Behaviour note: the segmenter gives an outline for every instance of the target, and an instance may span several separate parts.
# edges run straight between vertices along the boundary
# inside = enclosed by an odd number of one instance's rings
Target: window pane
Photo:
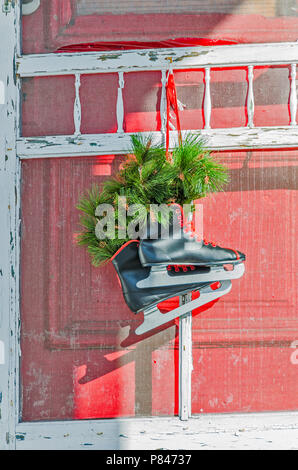
[[[289,103],[290,91],[290,66],[271,66],[269,67],[256,67],[254,70],[254,91],[255,107],[254,122],[255,126],[272,126],[289,125],[290,123]]]
[[[72,135],[75,131],[74,118],[75,90],[75,76],[61,76],[29,78],[25,78],[22,83],[22,136],[68,135]],[[84,134],[102,133],[109,132],[117,132],[117,119],[116,114],[117,102],[118,74],[101,74],[81,75],[79,92],[81,121],[80,131]]]
[[[201,200],[204,211],[204,235],[220,245],[238,249],[246,254],[245,273],[241,279],[232,281],[232,291],[209,308],[203,308],[193,315],[193,332],[192,413],[248,412],[298,409],[297,382],[297,366],[293,362],[293,343],[298,339],[298,328],[295,273],[296,273],[297,246],[295,234],[297,230],[297,150],[249,152],[226,152],[219,154],[220,160],[229,166],[231,180],[225,191]]]
[[[99,184],[118,168],[121,158],[110,155],[103,157],[85,157],[29,160],[22,163],[22,207],[21,278],[22,360],[21,374],[22,380],[22,417],[23,421],[100,418],[127,416],[170,415],[177,413],[178,401],[177,387],[178,381],[177,331],[175,324],[154,335],[147,334],[141,337],[134,334],[135,329],[143,320],[143,314],[134,315],[125,304],[115,271],[111,263],[104,267],[94,268],[84,247],[78,247],[75,241],[76,233],[80,231],[79,212],[75,207],[81,194],[94,183]],[[164,382],[159,376],[166,376],[167,392],[163,393]],[[178,306],[178,299],[172,299],[171,308]],[[162,307],[169,308],[169,304]]]
[[[74,121],[73,114],[75,94],[74,76],[47,77],[25,78],[22,82],[22,135],[25,136],[66,135],[74,133]]]

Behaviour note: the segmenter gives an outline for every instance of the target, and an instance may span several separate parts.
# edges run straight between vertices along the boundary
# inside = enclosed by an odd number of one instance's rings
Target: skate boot
[[[170,224],[168,236],[163,238],[160,234],[161,230],[159,225],[157,232],[157,238],[153,238],[155,234],[149,230],[147,233],[147,238],[141,239],[139,247],[139,255],[140,261],[143,267],[151,267],[149,276],[138,284],[138,287],[145,288],[151,285],[157,285],[161,286],[172,285],[179,283],[191,283],[193,278],[200,279],[201,282],[206,282],[236,279],[241,277],[244,273],[245,269],[244,263],[245,255],[237,250],[221,247],[212,242],[204,240],[199,240],[193,230],[192,221],[187,221],[183,214],[182,208],[178,205],[173,205],[173,219]],[[175,275],[178,271],[182,271],[179,276]]]
[[[201,282],[200,277],[200,268],[197,269],[197,275],[192,277],[192,282],[187,284],[177,283],[170,285],[163,286],[150,284],[144,288],[140,287],[140,283],[150,275],[150,267],[142,267],[138,254],[139,241],[131,240],[122,246],[112,258],[113,265],[119,277],[125,302],[132,312],[137,313],[144,312],[144,321],[135,331],[136,334],[142,334],[166,323],[222,296],[231,290],[231,281],[220,282],[218,286],[214,286],[214,282]],[[192,291],[199,291],[200,295],[198,298],[186,304],[180,306],[167,313],[161,313],[158,307],[159,303],[170,298],[191,292]]]

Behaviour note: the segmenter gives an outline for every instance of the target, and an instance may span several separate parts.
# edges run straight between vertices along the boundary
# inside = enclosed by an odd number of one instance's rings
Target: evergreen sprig
[[[83,213],[79,219],[83,230],[77,236],[78,245],[85,245],[95,267],[107,262],[129,237],[119,239],[117,229],[121,223],[118,212],[118,203],[120,196],[125,196],[127,205],[140,204],[146,208],[147,213],[140,213],[138,222],[142,225],[146,220],[151,204],[167,204],[176,203],[180,205],[186,204],[203,197],[212,192],[221,191],[228,180],[227,169],[212,156],[210,150],[207,149],[203,140],[199,135],[188,134],[182,142],[174,148],[170,159],[167,159],[165,149],[160,145],[152,144],[152,136],[132,135],[131,140],[131,152],[125,156],[117,174],[105,181],[101,187],[94,185],[82,195],[77,205],[78,209]],[[116,229],[114,238],[107,238],[100,240],[96,237],[95,230],[98,219],[95,215],[96,207],[104,203],[110,203],[114,208]],[[135,218],[131,216],[126,219],[127,226]]]

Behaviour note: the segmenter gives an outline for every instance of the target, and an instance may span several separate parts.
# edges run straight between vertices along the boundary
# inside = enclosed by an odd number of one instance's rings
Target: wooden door
[[[42,136],[72,136],[77,132],[73,109],[77,95],[75,74],[48,77],[45,70],[42,77],[24,77],[22,87],[22,126],[27,152],[22,161],[21,310],[21,343],[22,421],[31,421],[146,416],[172,416],[178,414],[178,333],[177,322],[145,337],[137,337],[133,331],[143,319],[131,313],[126,306],[112,266],[98,269],[92,268],[87,254],[75,245],[75,234],[78,230],[78,212],[75,207],[80,194],[94,182],[100,183],[117,169],[121,158],[118,154],[71,155],[66,144],[58,157],[50,153],[43,158]],[[232,292],[214,305],[193,313],[192,413],[297,410],[297,366],[292,362],[293,345],[298,336],[295,278],[297,159],[297,149],[278,149],[279,142],[272,142],[273,149],[241,149],[217,153],[218,157],[230,167],[231,181],[225,192],[204,200],[204,234],[221,245],[235,247],[247,254],[246,273],[241,280],[233,282]],[[63,45],[114,39],[114,29],[120,32],[121,39],[157,39],[173,34],[228,39],[246,43],[296,40],[297,17],[280,16],[281,2],[224,2],[226,9],[215,14],[209,1],[201,11],[160,13],[142,12],[137,20],[128,10],[125,15],[102,14],[99,29],[98,12],[92,10],[91,1],[63,2],[63,9],[53,1],[45,2],[33,13],[23,19],[23,47],[26,54],[52,52]],[[290,64],[270,65],[254,67],[253,85],[254,107],[253,122],[256,127],[271,126],[276,133],[278,126],[289,126],[294,112],[289,103],[294,78]],[[244,128],[251,119],[246,107],[249,82],[247,67],[235,66],[226,70],[215,68],[211,70],[210,93],[212,105],[211,129],[222,128],[233,139],[231,127]],[[128,72],[123,75],[124,132],[161,131],[160,102],[162,91],[162,73],[156,70],[143,72]],[[80,77],[81,134],[117,134],[119,120],[116,111],[119,77],[117,73],[93,74]],[[175,71],[179,99],[187,106],[181,113],[182,129],[204,128],[204,107],[205,81],[204,68]],[[40,154],[36,159],[33,138],[37,138]],[[137,33],[141,20],[145,34]],[[29,143],[33,149],[30,157]]]

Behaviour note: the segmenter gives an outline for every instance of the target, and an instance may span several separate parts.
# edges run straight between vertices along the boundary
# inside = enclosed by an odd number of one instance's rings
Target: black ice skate
[[[196,282],[208,282],[230,280],[239,278],[244,274],[245,268],[244,263],[245,255],[237,250],[230,249],[221,247],[212,242],[204,240],[199,240],[192,228],[192,222],[185,220],[181,206],[174,205],[173,219],[170,225],[169,235],[163,239],[160,235],[158,238],[145,238],[140,241],[139,252],[140,261],[143,267],[151,267],[149,275],[144,279],[137,283],[137,287],[142,288],[147,288],[154,286],[170,286],[189,283]],[[148,231],[151,237],[152,232]]]
[[[121,247],[113,257],[112,262],[115,268],[121,283],[124,299],[131,311],[135,313],[144,312],[144,322],[136,329],[135,333],[139,335],[147,332],[189,312],[226,294],[231,290],[231,281],[227,281],[221,282],[219,287],[213,285],[213,282],[201,282],[200,274],[200,268],[197,268],[196,274],[192,276],[192,282],[186,285],[180,282],[173,285],[160,286],[148,285],[148,287],[140,288],[139,285],[144,279],[148,278],[150,271],[150,267],[142,267],[139,259],[138,252],[139,241],[131,240]],[[200,295],[199,298],[178,307],[167,313],[161,313],[158,307],[159,303],[170,298],[191,292],[192,291],[199,291]]]

